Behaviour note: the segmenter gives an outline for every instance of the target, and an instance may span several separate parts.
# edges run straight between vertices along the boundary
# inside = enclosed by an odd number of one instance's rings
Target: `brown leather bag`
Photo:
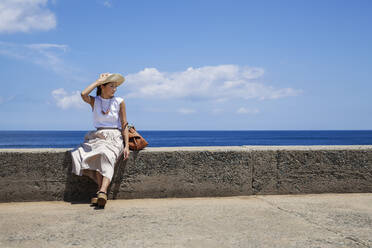
[[[145,148],[148,144],[148,143],[136,130],[134,126],[128,126],[129,136],[129,149],[135,151],[141,150],[141,149]]]

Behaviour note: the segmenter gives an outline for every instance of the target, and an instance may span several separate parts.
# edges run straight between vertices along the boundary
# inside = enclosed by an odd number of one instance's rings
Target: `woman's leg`
[[[101,186],[100,191],[107,193],[107,189],[110,183],[110,179],[104,176],[102,176],[102,182]]]
[[[102,184],[102,175],[97,171],[96,172],[97,187],[97,189],[99,192]]]
[[[98,190],[107,193],[107,189],[110,183],[110,182],[109,178],[106,177],[101,175],[97,170],[96,173],[98,184]]]

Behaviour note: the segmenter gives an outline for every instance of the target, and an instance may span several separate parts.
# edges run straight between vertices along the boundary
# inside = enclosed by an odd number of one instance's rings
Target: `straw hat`
[[[121,85],[125,80],[125,79],[121,74],[117,73],[112,73],[114,74],[109,75],[105,80],[99,83],[99,85],[106,84],[104,83],[114,82],[116,85],[117,86]]]

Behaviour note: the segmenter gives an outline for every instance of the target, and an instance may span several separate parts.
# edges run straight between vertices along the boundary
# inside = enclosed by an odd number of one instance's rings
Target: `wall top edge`
[[[316,145],[312,146],[214,146],[176,147],[149,147],[139,152],[165,152],[188,151],[266,151],[287,150],[291,151],[304,150],[364,150],[372,150],[372,145]],[[76,148],[32,148],[12,149],[0,149],[0,153],[45,153],[58,153],[70,151]]]

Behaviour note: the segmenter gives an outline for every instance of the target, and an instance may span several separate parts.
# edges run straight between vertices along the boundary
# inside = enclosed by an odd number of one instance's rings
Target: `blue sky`
[[[128,120],[140,130],[324,130],[372,129],[372,78],[372,1],[364,0],[349,1],[335,0],[292,1],[206,0],[169,1],[69,0],[0,0],[0,71],[1,75],[0,108],[0,130],[88,130],[93,129],[90,107],[80,99],[79,93],[103,72],[123,73],[127,81],[117,89],[116,95],[125,98]]]

